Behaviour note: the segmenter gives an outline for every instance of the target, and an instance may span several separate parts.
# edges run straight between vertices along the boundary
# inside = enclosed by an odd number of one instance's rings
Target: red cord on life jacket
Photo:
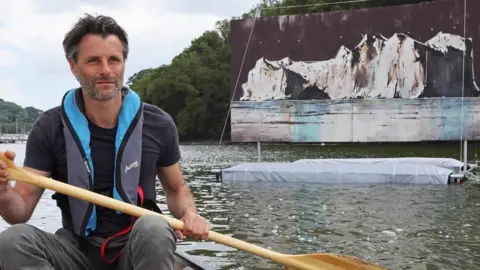
[[[131,231],[135,222],[137,218],[137,217],[133,216],[132,218],[132,222],[128,227],[121,231],[107,238],[104,242],[101,247],[100,254],[101,252],[101,258],[108,263],[111,263],[115,261],[120,255],[123,251],[123,247],[112,259],[108,260],[107,259],[105,254],[107,243],[114,238],[125,234]],[[144,195],[143,190],[139,185],[138,188],[138,192],[140,199],[140,207],[143,207],[144,201]]]

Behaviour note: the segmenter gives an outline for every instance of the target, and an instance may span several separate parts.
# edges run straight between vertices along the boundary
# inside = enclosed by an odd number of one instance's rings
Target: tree
[[[43,111],[40,110],[33,107],[27,107],[23,108],[20,106],[12,102],[8,102],[0,98],[0,133],[20,133],[24,131],[27,132],[30,130],[33,124]]]
[[[170,65],[164,65],[158,68],[149,70],[144,72],[140,71],[130,79],[131,87],[139,93],[143,100],[157,105],[170,114],[176,121],[179,133],[184,139],[207,139],[213,136],[219,137],[222,127],[217,120],[223,118],[228,107],[229,87],[229,64],[230,48],[225,39],[219,31],[207,31],[201,36],[193,40],[190,46],[172,60]]]

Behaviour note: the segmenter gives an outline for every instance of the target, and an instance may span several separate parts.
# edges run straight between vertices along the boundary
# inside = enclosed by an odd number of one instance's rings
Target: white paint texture
[[[285,73],[282,67],[286,64],[282,61],[287,61],[287,65],[291,65],[291,61],[289,59],[285,59],[278,61],[269,61],[261,57],[257,62],[254,69],[248,73],[248,87],[244,83],[243,87],[244,95],[241,100],[255,100],[278,99],[288,98],[285,96],[286,78]]]
[[[434,37],[425,43],[427,44],[426,45],[433,48],[438,50],[445,54],[448,52],[448,47],[454,48],[458,50],[465,51],[466,47],[465,48],[465,43],[463,37],[457,35],[453,35],[445,33],[440,32]]]
[[[424,44],[403,34],[395,34],[388,39],[382,36],[371,36],[365,35],[361,41],[352,51],[342,45],[334,58],[323,61],[314,62],[292,61],[289,57],[276,61],[271,61],[264,58],[260,58],[253,69],[249,71],[247,82],[242,85],[243,95],[240,100],[260,101],[292,98],[286,92],[288,75],[297,74],[304,78],[303,89],[312,86],[324,91],[331,99],[372,98],[392,98],[397,97],[409,99],[418,98],[424,90],[426,82],[425,63],[418,60],[420,54],[417,48],[421,47],[446,53],[451,48],[465,51],[465,43],[463,37],[440,32]],[[354,55],[358,55],[357,60]]]

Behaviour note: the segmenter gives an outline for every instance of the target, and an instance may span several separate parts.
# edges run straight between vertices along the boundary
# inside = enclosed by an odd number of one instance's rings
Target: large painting
[[[418,41],[404,34],[395,34],[388,38],[378,35],[366,34],[358,45],[351,49],[341,46],[333,58],[317,61],[296,61],[288,57],[278,60],[270,60],[263,57],[258,59],[254,67],[249,71],[247,81],[242,84],[242,95],[239,100],[255,100],[260,101],[276,99],[349,99],[394,98],[449,97],[467,97],[478,96],[480,91],[474,79],[471,40],[464,40],[459,36],[441,32],[425,42]],[[466,51],[465,60],[462,54]],[[465,62],[465,70],[462,69]]]
[[[425,141],[475,139],[480,136],[480,90],[475,79],[480,66],[473,59],[479,48],[480,17],[464,14],[464,3],[468,6],[467,10],[480,10],[480,1],[466,0],[440,0],[430,3],[361,10],[288,16],[252,18],[232,22],[232,120],[232,141],[342,142]]]

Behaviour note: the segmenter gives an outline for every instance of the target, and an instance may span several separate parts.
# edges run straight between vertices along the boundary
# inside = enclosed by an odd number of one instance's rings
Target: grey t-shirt
[[[67,164],[60,105],[43,113],[35,123],[29,135],[26,147],[26,154],[24,162],[24,166],[30,167],[39,170],[52,172],[52,179],[67,182]],[[170,115],[156,106],[149,104],[144,104],[144,117],[141,167],[140,179],[147,179],[156,178],[157,167],[173,165],[180,160],[179,140],[176,126]],[[95,184],[94,188],[96,192],[111,196],[113,187],[114,147],[116,129],[104,129],[89,123],[91,134],[91,145],[94,170]],[[126,228],[131,222],[131,216],[116,214],[114,210],[107,209],[97,206],[97,230],[91,234],[102,237],[108,237]],[[59,206],[62,211],[64,226],[69,227],[70,217],[67,196],[55,193],[54,197],[60,202]],[[144,190],[145,196],[155,196],[156,190]]]

